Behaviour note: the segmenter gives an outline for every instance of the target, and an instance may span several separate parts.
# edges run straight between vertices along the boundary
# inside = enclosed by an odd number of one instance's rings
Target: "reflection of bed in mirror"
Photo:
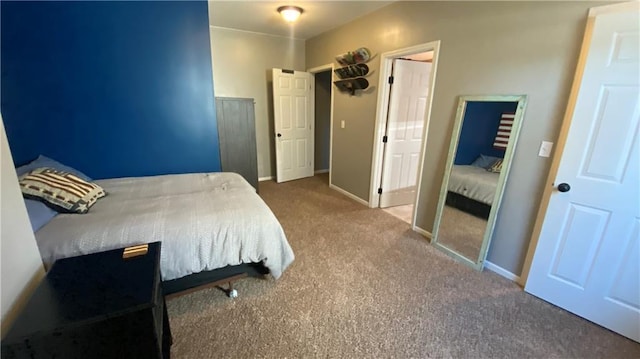
[[[486,168],[470,165],[453,165],[448,184],[448,191],[446,200],[446,204],[468,213],[484,219],[488,218],[494,198],[499,177],[499,173],[490,172]]]

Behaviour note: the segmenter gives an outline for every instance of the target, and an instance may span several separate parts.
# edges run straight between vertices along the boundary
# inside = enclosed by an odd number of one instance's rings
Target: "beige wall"
[[[268,35],[214,27],[210,28],[213,67],[214,87],[215,97],[231,97],[254,98],[255,102],[256,132],[258,168],[258,177],[266,177],[275,176],[275,152],[273,138],[273,120],[271,78],[271,68],[281,68],[305,71],[305,46],[304,41]]]
[[[588,8],[599,5],[593,2],[397,2],[339,28],[309,40],[306,45],[307,68],[334,61],[335,55],[364,45],[377,55],[369,64],[374,74],[368,78],[375,91],[354,96],[335,93],[334,123],[346,120],[346,129],[334,126],[334,159],[332,177],[334,184],[364,199],[368,200],[380,53],[441,39],[440,53],[422,181],[422,190],[419,196],[417,225],[428,231],[432,230],[455,113],[458,95],[501,94],[524,94],[528,96],[528,104],[517,149],[489,253],[488,260],[515,274],[520,274],[551,159],[536,156],[541,140],[555,141],[563,116],[585,26]]]
[[[0,118],[0,137],[1,173],[0,184],[1,188],[0,195],[0,254],[1,262],[0,267],[2,328],[2,336],[30,294],[34,286],[44,275],[43,265],[41,259],[27,214],[22,195],[19,188],[16,174],[8,144],[4,126]]]

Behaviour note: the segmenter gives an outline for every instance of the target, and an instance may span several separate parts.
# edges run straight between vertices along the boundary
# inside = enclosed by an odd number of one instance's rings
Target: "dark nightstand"
[[[171,333],[163,294],[159,267],[160,242],[150,243],[146,254],[124,259],[122,249],[58,260],[47,274],[2,342],[2,358],[170,358]]]

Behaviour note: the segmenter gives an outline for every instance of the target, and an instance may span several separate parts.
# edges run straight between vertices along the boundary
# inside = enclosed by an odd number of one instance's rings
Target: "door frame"
[[[379,195],[379,208],[387,208],[398,206],[411,205],[415,203],[420,156],[422,149],[427,106],[426,102],[429,91],[431,71],[433,66],[431,60],[427,62],[412,60],[413,56],[392,59],[394,80],[391,86],[385,126],[386,143],[383,139],[382,170],[379,188],[384,189]],[[421,53],[414,56],[434,54],[430,51]],[[415,138],[416,133],[420,138]],[[425,82],[423,76],[427,76]]]
[[[422,148],[420,154],[417,186],[411,225],[416,231],[415,220],[416,222],[417,203],[420,192],[424,158],[431,115],[432,104],[437,70],[440,44],[440,40],[430,42],[383,53],[380,60],[380,74],[376,116],[374,130],[374,137],[372,155],[372,166],[370,182],[369,208],[378,208],[380,204],[380,196],[377,190],[381,186],[382,177],[384,150],[382,139],[386,131],[389,103],[389,98],[391,87],[387,80],[392,74],[392,67],[394,59],[419,53],[433,51],[432,69],[430,78],[429,91],[427,98],[427,108],[425,112],[423,135],[422,136]]]
[[[548,176],[545,185],[533,230],[523,266],[522,273],[517,284],[525,285],[528,278],[542,228],[551,197],[555,188],[553,185],[556,179],[562,157],[571,125],[578,96],[580,91],[588,54],[589,54],[591,39],[596,16],[627,8],[635,10],[634,6],[634,2],[620,3],[589,8],[587,22],[582,42],[575,73],[565,113],[556,144]]]
[[[331,87],[330,104],[330,124],[329,133],[330,137],[329,142],[329,186],[332,186],[332,179],[333,149],[333,135],[334,101],[335,91]],[[320,72],[331,71],[331,83],[336,80],[334,71],[335,67],[334,63],[330,63],[305,70],[313,75],[315,81],[315,75]],[[314,127],[313,131],[315,137],[315,108],[314,111]],[[313,97],[314,103],[316,94],[314,89]]]

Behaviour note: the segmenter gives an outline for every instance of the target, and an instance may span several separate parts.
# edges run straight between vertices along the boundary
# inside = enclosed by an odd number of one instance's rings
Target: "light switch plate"
[[[345,127],[345,122],[343,119],[341,122],[341,128],[344,129]]]
[[[539,151],[538,155],[541,157],[549,157],[551,153],[553,146],[553,142],[547,141],[542,141]]]

